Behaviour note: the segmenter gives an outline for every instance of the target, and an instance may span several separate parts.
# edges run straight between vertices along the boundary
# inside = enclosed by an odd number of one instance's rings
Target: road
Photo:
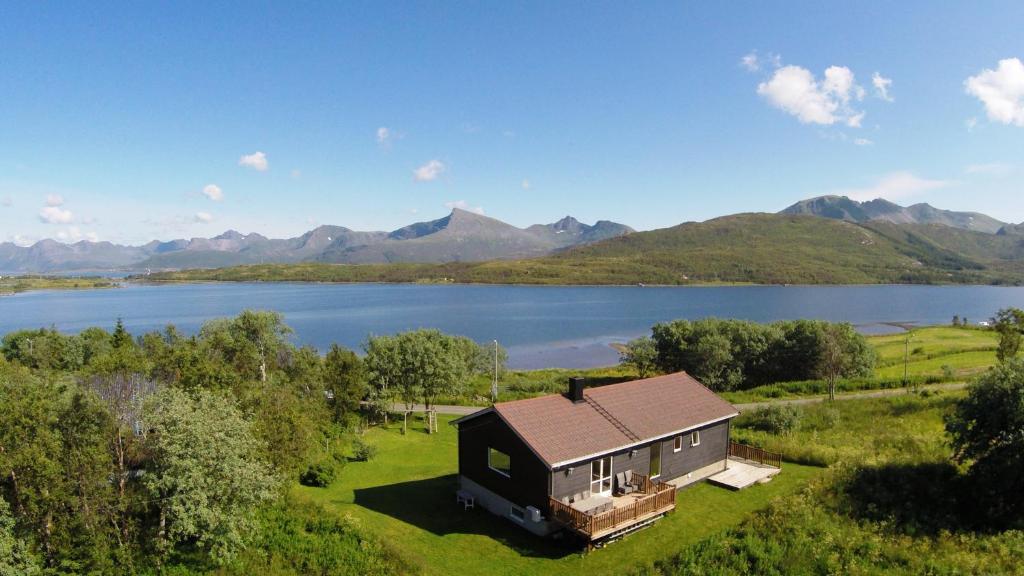
[[[826,401],[828,396],[812,396],[800,398],[771,400],[760,402],[733,404],[741,412],[757,409],[770,405],[803,405],[819,403]],[[836,401],[855,399],[885,397],[907,393],[907,387],[890,389],[872,390],[837,394]],[[464,416],[486,408],[478,406],[435,405],[438,414]],[[964,389],[969,385],[963,382],[955,383],[924,385],[920,386],[919,390],[947,391]],[[394,412],[403,412],[406,408],[404,404],[397,403],[393,405]],[[421,403],[412,406],[413,411],[421,412],[426,409]]]

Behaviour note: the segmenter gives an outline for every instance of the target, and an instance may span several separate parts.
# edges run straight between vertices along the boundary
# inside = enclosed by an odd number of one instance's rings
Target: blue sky
[[[776,211],[802,198],[833,192],[981,211],[1008,221],[1024,221],[1024,42],[1019,32],[1024,6],[1021,2],[779,3],[495,3],[125,3],[36,3],[5,4],[0,15],[0,241],[89,238],[127,243],[215,234],[229,228],[279,237],[297,235],[319,223],[383,230],[442,216],[455,204],[522,226],[571,214],[585,221],[612,219],[646,230],[743,211]]]

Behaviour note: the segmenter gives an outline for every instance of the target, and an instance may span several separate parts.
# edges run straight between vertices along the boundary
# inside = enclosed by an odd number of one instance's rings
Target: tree
[[[230,401],[217,394],[200,390],[193,397],[177,388],[165,388],[151,397],[145,406],[145,446],[150,458],[142,482],[157,510],[156,550],[163,560],[175,544],[188,540],[206,551],[215,562],[222,563],[230,560],[245,544],[246,536],[256,527],[252,511],[274,498],[278,483],[269,466],[260,456],[264,449],[253,435],[250,424]]]
[[[43,549],[46,562],[51,565],[56,559],[55,533],[59,528],[58,517],[64,502],[62,471],[60,463],[61,447],[60,434],[56,431],[58,390],[31,376],[25,368],[0,372],[0,487],[13,506],[13,511],[21,526],[32,529]]]
[[[991,321],[994,329],[999,335],[999,343],[997,351],[997,358],[999,362],[1005,362],[1017,356],[1021,346],[1024,329],[1024,310],[1016,308],[1007,308],[999,311]]]
[[[277,312],[245,310],[235,318],[211,320],[202,326],[199,338],[212,351],[218,354],[247,380],[267,381],[269,371],[277,367],[279,363],[278,355],[287,345],[287,337],[292,331],[283,321],[283,316]]]
[[[656,370],[658,357],[655,341],[649,337],[642,337],[630,341],[624,345],[620,353],[620,363],[632,367],[640,378],[645,378]]]
[[[429,414],[437,398],[442,395],[456,394],[471,371],[472,366],[466,356],[464,343],[457,337],[446,335],[437,330],[420,329],[388,337],[370,337],[366,346],[370,379],[376,388],[397,387],[398,395],[406,404],[408,410],[417,400],[421,400]],[[433,431],[433,424],[427,427]]]
[[[16,537],[14,533],[14,520],[10,513],[10,507],[4,499],[0,496],[0,576],[33,576],[41,574],[40,567],[27,542]]]
[[[820,352],[817,366],[818,374],[826,380],[830,400],[835,401],[836,382],[840,377],[858,374],[873,363],[873,359],[868,363],[865,359],[874,357],[861,335],[857,334],[851,323],[831,324],[825,327],[820,345]]]
[[[954,411],[946,420],[946,428],[952,438],[955,460],[971,464],[968,472],[973,488],[972,493],[973,503],[981,519],[987,520],[997,527],[1024,528],[1024,500],[1020,497],[1024,492],[1024,360],[1010,359],[990,370],[969,388],[967,397],[958,403]]]
[[[368,389],[367,381],[368,377],[366,367],[363,362],[354,352],[334,343],[324,359],[323,370],[323,378],[325,390],[328,394],[334,421],[340,423],[345,421],[346,416],[358,410],[361,402],[366,396]]]
[[[118,317],[115,328],[111,336],[111,344],[113,348],[125,348],[134,346],[134,342],[130,334],[124,327],[122,319]]]
[[[142,410],[145,399],[156,391],[156,383],[146,375],[148,366],[145,358],[134,348],[120,347],[100,356],[91,364],[82,378],[81,385],[88,390],[105,406],[110,422],[104,429],[107,435],[106,444],[113,467],[112,476],[115,480],[115,501],[111,522],[116,527],[118,544],[122,564],[130,562],[133,539],[132,496],[129,492],[129,479],[131,472],[140,466],[142,459],[139,437],[142,431]]]

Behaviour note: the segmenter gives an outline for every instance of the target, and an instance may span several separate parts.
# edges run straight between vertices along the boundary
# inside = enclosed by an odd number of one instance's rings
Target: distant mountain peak
[[[565,248],[631,232],[631,228],[604,220],[590,227],[569,216],[551,225],[537,225],[523,229],[482,214],[454,207],[450,213],[439,219],[414,223],[391,232],[355,231],[339,226],[321,225],[294,238],[272,239],[257,233],[244,234],[236,230],[228,230],[212,238],[195,237],[164,242],[155,240],[140,246],[122,246],[104,242],[78,242],[70,245],[47,238],[26,249],[9,243],[0,244],[0,273],[151,270],[195,268],[213,268],[247,264],[319,261],[347,263],[418,262],[445,262],[543,256]]]
[[[781,214],[798,215],[802,214],[856,222],[885,221],[900,224],[939,224],[952,227],[994,234],[1006,224],[986,215],[974,212],[960,212],[938,209],[926,203],[919,203],[906,207],[881,198],[863,202],[850,199],[846,196],[826,195],[800,201],[782,210]]]

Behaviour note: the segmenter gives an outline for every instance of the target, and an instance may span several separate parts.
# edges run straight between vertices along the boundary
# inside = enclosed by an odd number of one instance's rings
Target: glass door
[[[650,446],[650,474],[649,476],[652,480],[661,475],[661,443],[658,442]]]
[[[611,493],[612,487],[612,458],[609,456],[596,460],[592,461],[592,469],[591,492],[596,495],[607,495]]]

